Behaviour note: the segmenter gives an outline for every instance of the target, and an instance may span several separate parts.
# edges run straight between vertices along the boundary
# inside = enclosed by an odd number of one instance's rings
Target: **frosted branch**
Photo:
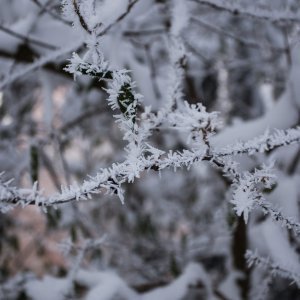
[[[249,250],[248,249],[245,255],[245,256],[247,260],[248,264],[249,267],[253,266],[257,266],[264,269],[268,271],[274,276],[279,276],[293,281],[291,282],[297,284],[298,287],[300,287],[300,275],[299,273],[292,270],[291,271],[291,266],[287,268],[271,261],[270,259],[258,256],[258,254],[253,252]]]
[[[291,129],[287,131],[277,131],[275,135],[265,137],[258,146],[254,146],[254,141],[242,144],[242,146],[233,151],[214,151],[214,155],[207,154],[207,147],[204,145],[198,149],[178,151],[168,153],[149,146],[144,145],[142,149],[137,148],[137,152],[132,155],[122,163],[114,164],[109,168],[100,170],[96,176],[88,179],[80,186],[77,184],[62,188],[62,193],[46,198],[39,194],[34,196],[33,190],[24,190],[15,188],[7,190],[8,185],[4,186],[2,195],[0,199],[2,203],[13,205],[17,204],[24,205],[33,204],[49,206],[65,203],[78,200],[87,200],[93,193],[104,193],[117,194],[123,202],[124,197],[121,185],[126,182],[133,182],[135,178],[139,178],[141,173],[150,169],[158,171],[171,167],[175,170],[184,167],[190,168],[193,164],[202,160],[208,161],[223,169],[224,173],[233,176],[235,188],[235,196],[234,204],[238,206],[240,192],[251,196],[242,199],[248,199],[243,207],[236,206],[236,210],[240,215],[245,211],[246,217],[253,207],[253,199],[259,199],[258,194],[252,190],[253,184],[262,183],[268,186],[270,181],[273,177],[271,173],[260,170],[256,170],[255,175],[248,173],[241,177],[241,186],[239,187],[238,183],[240,178],[234,166],[228,166],[221,158],[227,155],[232,155],[235,153],[246,153],[255,149],[269,151],[274,148],[293,143],[299,141],[299,129]],[[264,210],[274,216],[273,219],[282,220],[287,218],[281,218],[281,213],[272,210],[264,204]],[[147,132],[147,128],[152,126],[147,121],[137,137],[143,138],[143,132]],[[285,224],[293,226],[292,220],[287,220]],[[261,202],[255,201],[256,205]],[[147,152],[151,154],[146,155]]]
[[[300,234],[300,223],[296,222],[293,218],[285,216],[281,211],[272,207],[271,203],[268,202],[261,197],[256,203],[256,205],[260,206],[265,214],[266,214],[270,215],[273,221],[278,222],[280,223],[282,227],[285,227],[294,231],[295,234],[298,235]]]
[[[261,153],[268,152],[277,148],[283,146],[294,144],[300,142],[300,127],[295,127],[297,128],[293,128],[285,130],[276,130],[271,135],[268,130],[264,134],[249,141],[244,142],[240,142],[230,145],[229,145],[224,148],[220,150],[214,150],[213,152],[215,156],[219,157],[226,156],[243,154],[247,154],[252,155],[256,153]]]
[[[256,7],[242,5],[237,2],[231,2],[227,0],[192,0],[200,4],[208,6],[218,10],[223,10],[235,15],[240,15],[252,18],[265,20],[273,22],[289,23],[292,22],[299,22],[300,18],[299,14],[294,13],[290,11],[282,11],[268,10]]]
[[[243,214],[245,222],[247,224],[249,214],[256,205],[257,200],[261,198],[261,193],[258,189],[258,185],[261,184],[265,188],[269,189],[273,186],[275,176],[272,173],[272,166],[270,167],[263,166],[261,170],[256,169],[253,173],[245,172],[241,175],[236,175],[235,181],[233,184],[234,189],[233,194],[233,198],[231,201],[238,216],[240,216]]]

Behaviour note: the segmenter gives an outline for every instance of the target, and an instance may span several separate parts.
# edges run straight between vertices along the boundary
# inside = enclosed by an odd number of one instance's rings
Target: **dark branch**
[[[25,36],[10,29],[2,25],[0,25],[0,30],[14,37],[23,41],[25,42],[23,43],[29,43],[34,44],[41,47],[51,50],[57,50],[58,48],[52,45],[42,41],[38,40],[34,38]]]
[[[90,35],[92,32],[89,28],[80,11],[78,4],[76,0],[73,0],[73,4],[75,12],[77,15],[79,19],[81,26],[85,29],[83,30],[87,31]]]

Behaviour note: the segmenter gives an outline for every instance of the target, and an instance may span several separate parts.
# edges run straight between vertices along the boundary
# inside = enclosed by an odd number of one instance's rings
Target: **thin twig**
[[[64,133],[83,122],[87,119],[94,116],[102,113],[106,111],[106,107],[97,107],[86,111],[77,117],[68,122],[67,122],[61,126],[58,130],[60,132]]]
[[[31,37],[25,36],[10,29],[0,24],[0,30],[14,37],[23,41],[25,42],[23,43],[29,43],[34,44],[41,47],[46,48],[50,50],[55,50],[59,49],[55,46],[42,41],[36,39]]]
[[[39,68],[40,68],[56,59],[70,52],[74,51],[80,47],[83,43],[83,40],[79,40],[69,46],[62,49],[55,50],[52,52],[41,58],[35,62],[27,66],[26,66],[19,71],[17,71],[9,76],[1,82],[0,83],[0,89],[2,89],[8,85],[9,84],[31,72]]]
[[[64,19],[60,16],[52,12],[48,7],[43,5],[39,0],[30,0],[34,3],[40,8],[41,8],[41,13],[45,12],[47,13],[55,19],[60,21],[65,24],[70,26],[71,24],[71,23]]]
[[[97,36],[101,36],[108,32],[110,29],[126,17],[130,12],[134,6],[139,0],[135,0],[133,1],[128,5],[127,9],[124,13],[119,16],[115,22],[109,25]]]
[[[155,35],[164,34],[166,33],[166,29],[164,28],[159,28],[155,29],[139,30],[137,31],[127,30],[123,32],[123,36],[130,37],[137,37],[151,35]]]
[[[239,2],[231,2],[211,0],[191,0],[201,5],[204,5],[220,11],[225,11],[235,16],[239,16],[239,15],[256,19],[259,19],[276,23],[289,23],[294,22],[298,23],[300,20],[300,16],[296,14],[292,14],[283,13],[279,11],[273,12],[273,13],[267,10],[263,9],[258,9],[258,6],[251,9],[245,7],[237,4]]]
[[[85,20],[83,16],[80,11],[80,9],[76,0],[73,0],[73,2],[74,10],[78,17],[81,25],[85,31],[86,31],[90,34],[93,32],[89,29],[88,25]]]
[[[83,44],[83,43],[82,39],[69,47],[61,49],[56,50],[48,55],[39,59],[38,61],[22,69],[22,71],[16,72],[17,73],[11,75],[6,79],[5,79],[1,82],[0,83],[0,90],[2,89],[9,84],[30,72],[45,65],[53,60],[77,49]],[[102,36],[106,34],[107,32],[119,22],[124,19],[131,10],[133,7],[139,0],[134,0],[133,2],[129,4],[127,9],[125,13],[121,14],[115,22],[109,25],[102,30],[98,35],[98,36]]]
[[[261,49],[266,47],[273,51],[283,52],[287,50],[274,47],[271,45],[267,45],[264,43],[259,43],[252,40],[247,40],[240,37],[222,29],[214,25],[208,23],[198,18],[192,17],[191,20],[198,25],[202,26],[222,36],[225,36],[230,38],[242,45],[245,46],[257,49]]]

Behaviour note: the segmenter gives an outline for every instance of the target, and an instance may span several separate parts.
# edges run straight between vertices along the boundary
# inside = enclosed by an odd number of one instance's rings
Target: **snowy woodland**
[[[69,299],[102,300],[249,300],[300,300],[300,8],[300,0],[0,0],[0,300],[65,300]]]

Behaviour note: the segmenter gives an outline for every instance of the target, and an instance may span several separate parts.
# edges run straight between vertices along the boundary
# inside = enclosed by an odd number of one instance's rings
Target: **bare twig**
[[[159,28],[155,29],[151,29],[143,30],[134,31],[128,30],[123,32],[123,35],[127,37],[139,37],[155,35],[164,34],[166,33],[166,29],[164,28]]]
[[[29,43],[34,44],[41,47],[51,50],[57,50],[57,47],[42,41],[36,39],[31,37],[25,36],[10,29],[0,24],[0,30],[16,38],[21,40],[25,43]]]
[[[2,89],[11,83],[20,78],[24,76],[30,72],[35,70],[39,68],[68,53],[74,51],[80,47],[83,43],[83,40],[79,40],[81,41],[77,41],[69,46],[62,49],[55,50],[52,52],[41,58],[35,62],[25,67],[21,70],[17,71],[13,74],[9,76],[0,83],[0,89]]]
[[[39,60],[32,64],[22,69],[22,71],[17,72],[0,82],[0,89],[2,89],[9,84],[30,72],[45,65],[53,60],[77,49],[83,44],[83,40],[80,40],[68,47],[61,49],[56,50],[49,54],[44,57],[40,58]],[[127,16],[133,7],[139,0],[135,0],[129,4],[127,9],[124,13],[119,16],[117,20],[113,23],[104,28],[98,35],[98,36],[102,36],[104,35],[113,27]]]
[[[60,132],[65,133],[74,127],[85,121],[87,119],[96,115],[98,115],[106,111],[106,107],[98,107],[86,111],[77,117],[70,121],[62,125],[58,130]]]
[[[60,21],[65,24],[70,26],[71,24],[71,23],[64,19],[60,16],[59,15],[52,12],[47,6],[42,4],[39,0],[30,0],[34,3],[40,8],[41,8],[41,13],[46,12],[50,15],[55,19]]]
[[[257,19],[259,19],[276,23],[291,23],[295,22],[297,23],[300,21],[300,17],[298,14],[290,13],[290,14],[276,10],[276,14],[264,9],[259,9],[255,7],[251,9],[238,4],[237,5],[238,1],[233,3],[229,1],[225,1],[207,0],[191,0],[199,4],[207,6],[220,11],[225,11],[236,16],[240,16],[239,15]]]
[[[151,80],[154,92],[155,95],[158,100],[161,96],[158,85],[157,84],[156,78],[157,76],[156,68],[154,62],[154,61],[151,55],[151,50],[149,45],[147,43],[144,47],[146,55],[150,68],[150,72]]]
[[[89,29],[88,25],[85,20],[83,16],[80,11],[80,9],[76,0],[73,0],[73,2],[74,10],[78,17],[81,25],[85,31],[86,31],[90,34],[93,32]]]
[[[192,17],[191,20],[196,24],[204,27],[211,31],[212,31],[222,36],[225,36],[230,38],[242,45],[245,46],[257,49],[263,49],[266,47],[273,51],[283,52],[287,50],[283,49],[277,48],[271,45],[267,45],[264,43],[260,43],[253,40],[247,40],[240,37],[214,25],[208,23],[203,20],[198,18]]]
[[[128,15],[134,6],[139,0],[133,0],[128,6],[126,11],[118,17],[116,21],[113,23],[109,25],[99,34],[97,35],[100,36],[101,36],[108,32],[109,30],[122,20]]]

